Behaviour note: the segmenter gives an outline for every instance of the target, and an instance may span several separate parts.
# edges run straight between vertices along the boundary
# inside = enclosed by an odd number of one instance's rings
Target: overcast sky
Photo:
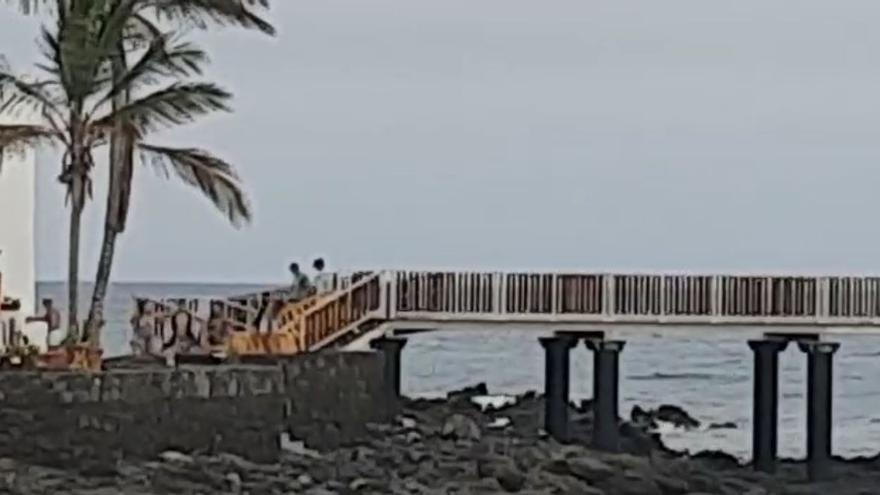
[[[118,251],[116,276],[123,280],[180,281],[285,281],[288,261],[323,255],[333,268],[386,267],[880,271],[880,194],[880,4],[875,0],[743,0],[731,1],[683,0],[277,0],[270,15],[281,31],[275,40],[230,30],[208,36],[196,33],[213,55],[212,77],[236,92],[235,111],[164,138],[167,143],[205,146],[236,162],[256,205],[256,222],[237,232],[201,197],[144,169],[138,170],[132,220]],[[65,269],[66,219],[56,160],[49,155],[40,164],[38,273],[42,279],[61,279]],[[22,70],[35,60],[36,22],[24,21],[7,8],[0,22],[0,49]],[[90,204],[84,255],[90,277],[99,246],[105,174],[98,173],[96,200]]]

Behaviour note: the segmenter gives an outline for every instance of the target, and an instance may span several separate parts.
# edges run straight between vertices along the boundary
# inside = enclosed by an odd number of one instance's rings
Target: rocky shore
[[[689,456],[667,449],[651,430],[655,421],[670,421],[687,428],[699,425],[682,410],[670,405],[653,411],[638,409],[621,425],[622,453],[607,454],[588,449],[592,421],[588,402],[572,408],[572,442],[564,446],[548,438],[540,429],[543,406],[541,398],[530,392],[501,407],[479,407],[473,398],[488,394],[483,385],[450,394],[445,400],[407,400],[403,413],[388,424],[369,424],[370,440],[328,452],[316,452],[298,442],[283,439],[284,454],[277,464],[259,464],[221,452],[185,453],[169,451],[148,462],[123,461],[115,465],[73,465],[63,469],[24,464],[10,458],[0,458],[0,493],[23,494],[62,493],[100,495],[130,494],[301,494],[320,495],[343,494],[492,494],[499,493],[591,495],[820,494],[848,495],[877,493],[880,482],[880,459],[839,460],[833,480],[822,484],[807,484],[800,462],[783,462],[774,478],[754,472],[723,453],[705,453]]]

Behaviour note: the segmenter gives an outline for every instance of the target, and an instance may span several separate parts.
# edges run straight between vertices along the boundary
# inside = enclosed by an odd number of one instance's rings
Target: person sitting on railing
[[[137,313],[131,318],[132,330],[132,336],[131,343],[132,353],[136,356],[142,356],[150,353],[151,349],[151,342],[154,338],[155,317],[154,312],[154,302],[143,299],[136,300],[137,308]]]
[[[229,324],[224,314],[222,303],[216,300],[211,301],[210,313],[207,324],[208,339],[208,346],[219,346],[224,344],[229,334]]]
[[[272,311],[274,304],[271,292],[266,291],[261,293],[260,295],[256,314],[254,318],[254,325],[257,331],[267,331],[271,330]]]
[[[313,268],[315,269],[316,273],[314,280],[315,292],[318,295],[325,294],[334,291],[333,282],[333,278],[332,274],[324,272],[325,266],[325,261],[321,258],[317,258],[313,263]]]

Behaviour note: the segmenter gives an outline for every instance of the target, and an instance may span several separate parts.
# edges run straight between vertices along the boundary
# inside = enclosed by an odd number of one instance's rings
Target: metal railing
[[[394,271],[386,274],[384,279],[394,297],[388,317],[392,319],[411,319],[441,317],[468,319],[483,317],[502,317],[512,320],[564,319],[575,321],[636,322],[753,323],[779,324],[792,323],[820,323],[828,325],[880,324],[880,277],[833,276],[678,274],[570,273],[522,273]]]
[[[880,326],[880,277],[834,276],[687,274],[562,273],[419,271],[385,271],[381,272],[362,272],[351,277],[339,278],[334,291],[281,307],[264,332],[287,335],[293,342],[285,344],[297,352],[316,350],[338,342],[345,336],[362,330],[365,323],[394,321],[543,322],[646,324],[814,325],[831,326]],[[259,324],[267,311],[257,311],[257,297],[223,301],[213,300],[212,311],[220,311],[243,330],[260,333]],[[174,324],[201,327],[204,323],[197,304],[190,300],[175,304],[159,303],[154,325],[158,334],[165,334],[175,317],[186,321]]]

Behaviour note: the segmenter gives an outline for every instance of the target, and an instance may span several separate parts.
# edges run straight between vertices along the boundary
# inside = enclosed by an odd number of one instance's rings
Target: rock
[[[741,467],[740,461],[735,457],[729,454],[719,451],[701,451],[691,456],[691,459],[701,461],[715,469],[724,470],[730,470],[737,469]]]
[[[598,459],[585,457],[569,460],[569,470],[571,474],[578,478],[593,484],[597,484],[613,475],[614,469],[606,463]]]
[[[304,473],[304,474],[299,475],[296,480],[299,485],[303,487],[307,487],[311,486],[314,482],[314,481],[309,475]]]
[[[482,382],[476,385],[458,390],[449,392],[447,395],[447,400],[450,401],[465,399],[469,400],[473,397],[480,396],[489,395],[488,386]]]
[[[721,423],[713,423],[708,426],[708,430],[717,430],[732,429],[736,429],[737,427],[736,423],[732,422],[725,422]]]
[[[630,415],[630,421],[632,425],[637,428],[641,428],[647,430],[652,430],[657,428],[657,425],[654,419],[654,414],[641,408],[641,407],[637,405],[632,408]]]
[[[428,458],[428,454],[421,450],[413,449],[407,449],[406,452],[406,457],[409,462],[417,464]]]
[[[654,415],[655,419],[673,424],[677,427],[688,429],[698,428],[700,426],[700,422],[691,416],[681,407],[673,405],[664,404],[657,409]]]
[[[688,482],[679,478],[675,478],[666,476],[656,476],[654,479],[661,491],[665,495],[683,495],[689,492],[690,487]]]
[[[349,488],[354,491],[371,490],[384,491],[385,485],[380,481],[373,479],[362,478],[358,478],[349,483]]]
[[[620,475],[615,475],[599,485],[608,493],[612,493],[615,495],[664,495],[655,480],[645,473],[629,470]]]
[[[455,439],[477,441],[481,439],[481,432],[479,427],[474,420],[462,414],[453,414],[445,420],[441,430],[441,437],[448,439]]]
[[[193,457],[176,451],[165,451],[160,454],[159,457],[162,461],[167,462],[190,464],[194,463]]]
[[[498,430],[502,430],[510,426],[512,422],[510,419],[511,418],[503,417],[496,418],[486,426],[489,429]]]
[[[242,481],[241,476],[235,472],[231,472],[226,474],[225,478],[228,483],[229,489],[231,491],[234,493],[238,493],[241,491]]]
[[[399,416],[398,420],[401,427],[406,430],[411,430],[417,427],[417,421],[413,418],[405,416]]]
[[[415,431],[410,431],[405,435],[404,440],[409,444],[417,443],[422,441],[422,436],[419,432]]]
[[[503,489],[508,492],[517,492],[521,490],[525,484],[526,478],[522,472],[511,460],[504,458],[490,458],[488,459],[482,459],[477,462],[477,474],[482,478],[494,478]]]

